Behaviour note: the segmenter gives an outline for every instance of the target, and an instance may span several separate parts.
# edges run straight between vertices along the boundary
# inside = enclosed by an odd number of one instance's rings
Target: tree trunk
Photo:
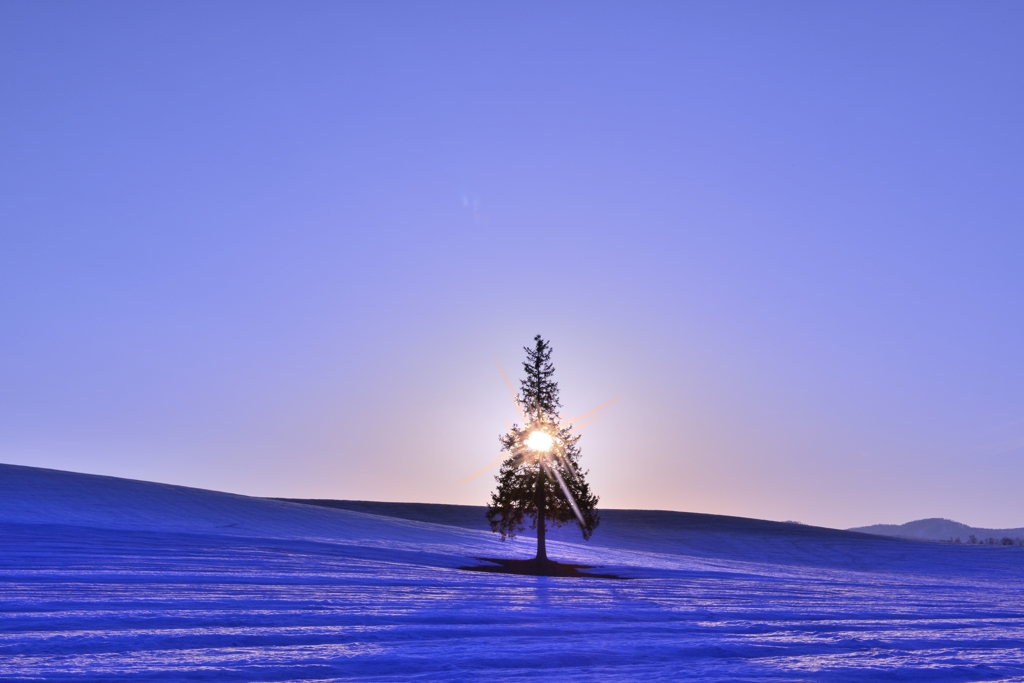
[[[538,474],[536,496],[537,515],[536,519],[537,529],[537,549],[536,562],[547,562],[546,549],[546,479],[543,467],[540,467]]]

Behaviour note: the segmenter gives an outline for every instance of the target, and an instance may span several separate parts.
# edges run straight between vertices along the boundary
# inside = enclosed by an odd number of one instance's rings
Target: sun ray
[[[572,508],[581,526],[585,527],[586,524],[575,500],[569,490],[557,468],[544,463],[545,469],[554,474],[561,488]]]
[[[456,485],[462,485],[486,473],[502,462],[508,455],[504,453],[501,453],[485,467],[479,470],[459,481]]]
[[[574,425],[574,430],[581,431],[586,428],[592,425],[603,417],[602,415],[597,415],[578,426]]]
[[[508,389],[512,396],[514,404],[521,421],[525,422],[526,420],[525,414],[520,403],[518,395],[511,381],[496,357],[495,359],[495,363],[505,382]]]
[[[621,395],[587,412],[580,415],[562,420],[561,424],[574,423],[578,421],[583,420],[604,410],[623,398]],[[594,422],[591,419],[589,423]]]
[[[575,469],[575,467],[570,459],[560,450],[556,450],[555,454],[565,466],[570,476],[575,479],[577,476]]]

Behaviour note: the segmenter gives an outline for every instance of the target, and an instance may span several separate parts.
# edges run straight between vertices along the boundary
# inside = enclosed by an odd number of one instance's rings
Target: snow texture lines
[[[0,681],[403,681],[407,680],[584,681],[876,681],[883,680],[972,681],[1024,678],[1024,548],[986,549],[865,537],[792,532],[690,531],[675,547],[666,540],[655,552],[638,550],[607,536],[603,546],[553,542],[550,551],[562,561],[603,562],[602,570],[632,577],[626,581],[495,575],[457,570],[475,555],[530,555],[529,543],[500,545],[485,532],[251,499],[191,491],[176,501],[170,491],[163,514],[150,496],[144,514],[133,517],[132,500],[146,500],[146,484],[113,482],[122,492],[139,487],[106,521],[89,509],[86,489],[112,483],[99,478],[74,479],[79,494],[61,497],[59,482],[50,481],[50,498],[26,474],[0,469]],[[216,517],[248,519],[248,526],[217,531]],[[182,531],[182,518],[191,519],[203,532]],[[88,517],[88,525],[59,523]]]

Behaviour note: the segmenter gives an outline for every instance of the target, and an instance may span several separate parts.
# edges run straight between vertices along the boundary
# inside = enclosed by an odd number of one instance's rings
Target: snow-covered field
[[[556,559],[597,565],[631,580],[537,578],[460,571],[477,556],[530,556],[530,540],[503,545],[487,532],[346,511],[126,480],[0,465],[0,680],[97,681],[555,680],[856,681],[899,680],[1024,680],[1024,547],[968,547],[880,538],[793,525],[737,522],[711,516],[670,533],[637,521],[634,534],[621,521],[592,544],[553,542],[549,551]]]

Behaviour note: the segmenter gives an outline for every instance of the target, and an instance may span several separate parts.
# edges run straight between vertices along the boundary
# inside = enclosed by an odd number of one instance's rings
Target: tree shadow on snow
[[[557,562],[552,560],[540,561],[533,559],[525,560],[477,557],[475,559],[493,564],[488,565],[464,566],[458,569],[469,571],[523,575],[574,578],[595,578],[619,580],[627,580],[629,578],[611,574],[600,574],[585,572],[579,570],[593,569],[593,566]]]

